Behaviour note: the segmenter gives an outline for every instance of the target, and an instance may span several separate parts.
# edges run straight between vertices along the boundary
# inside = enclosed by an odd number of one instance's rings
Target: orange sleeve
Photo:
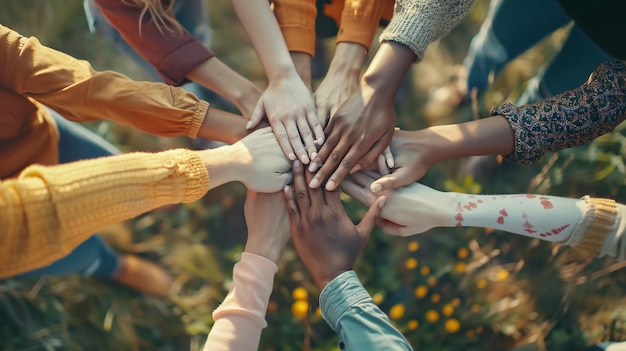
[[[315,0],[272,0],[274,12],[282,32],[285,41],[289,51],[302,52],[314,56],[315,52],[315,41],[316,35],[315,24],[317,12]]]
[[[337,43],[342,42],[350,42],[357,43],[363,46],[368,50],[370,49],[376,30],[379,25],[380,21],[386,1],[376,0],[345,0],[343,10],[341,14],[341,21],[339,31],[337,37]]]

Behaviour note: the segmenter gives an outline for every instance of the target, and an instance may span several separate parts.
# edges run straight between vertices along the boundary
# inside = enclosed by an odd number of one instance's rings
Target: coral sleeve
[[[140,214],[167,204],[196,201],[209,190],[209,175],[198,154],[188,150],[179,149],[157,153],[132,153],[47,167],[38,165],[31,166],[22,171],[18,178],[0,183],[0,273],[0,277],[6,277],[46,265],[68,254],[71,250],[98,230],[108,225],[134,217]]]
[[[235,266],[233,270],[233,285],[223,302],[213,313],[215,323],[210,332],[203,351],[225,351],[232,350],[247,351],[258,350],[261,332],[267,325],[265,318],[267,308],[272,290],[274,274],[278,271],[275,263],[261,256],[243,251],[241,259]]]
[[[110,23],[136,52],[157,69],[157,71],[166,83],[173,85],[181,85],[187,82],[186,75],[200,64],[214,56],[213,52],[187,32],[177,33],[166,30],[159,30],[147,12],[141,19],[142,9],[125,3],[121,0],[94,0],[97,6]]]

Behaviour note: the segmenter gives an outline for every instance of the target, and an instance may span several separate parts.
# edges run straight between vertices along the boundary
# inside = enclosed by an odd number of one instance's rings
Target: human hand
[[[339,196],[339,192],[328,192],[322,189],[312,189],[307,186],[307,182],[311,180],[313,174],[304,171],[304,167],[297,161],[293,164],[294,182],[294,189],[286,187],[284,192],[291,223],[292,238],[296,249],[301,259],[307,267],[318,287],[322,289],[332,280],[342,273],[352,269],[355,261],[367,242],[384,204],[385,198],[381,197],[375,200],[359,224],[355,226],[346,214]]]
[[[366,56],[366,50],[362,45],[349,42],[338,43],[327,73],[323,80],[316,90],[314,95],[317,109],[318,119],[324,127],[330,118],[348,98],[351,95],[357,91],[359,83],[359,79],[363,63]]]
[[[267,258],[277,264],[282,250],[289,239],[290,235],[290,221],[283,195],[279,192],[270,194],[260,193],[248,190],[246,200],[244,207],[244,212],[248,229],[248,235],[244,251],[253,253]]]
[[[372,192],[376,193],[401,187],[413,183],[422,178],[435,161],[432,156],[434,151],[430,147],[425,134],[420,131],[410,131],[396,130],[390,145],[391,150],[395,164],[391,170],[390,174],[384,175],[372,183],[371,188]]]
[[[281,190],[287,184],[291,181],[291,169],[289,161],[286,159],[273,134],[270,127],[257,130],[230,146],[234,151],[230,156],[229,162],[234,162],[232,168],[234,179],[242,182],[250,190],[261,192],[276,192]]]
[[[266,114],[277,140],[285,155],[291,160],[298,159],[307,165],[315,155],[317,150],[314,142],[321,144],[324,140],[324,131],[316,116],[314,103],[311,94],[299,76],[295,74],[271,82],[260,98],[246,128],[251,129],[260,122]]]
[[[438,191],[419,183],[414,183],[404,187],[384,192],[387,200],[381,214],[381,220],[378,225],[385,233],[404,237],[424,232],[435,227],[452,227],[456,225],[453,216],[445,217],[444,213],[450,213],[449,209],[454,209],[456,205],[447,193]],[[362,203],[369,206],[375,202],[377,197],[369,190],[377,175],[370,171],[362,171],[351,175],[341,185],[341,189],[353,198]]]
[[[312,189],[320,186],[328,179],[325,188],[329,191],[335,190],[347,174],[367,167],[375,162],[377,158],[388,145],[393,135],[396,119],[393,103],[393,96],[375,89],[362,82],[358,91],[350,96],[333,116],[325,129],[329,136],[308,168],[312,172],[317,172],[309,185]],[[320,164],[324,165],[318,170]]]

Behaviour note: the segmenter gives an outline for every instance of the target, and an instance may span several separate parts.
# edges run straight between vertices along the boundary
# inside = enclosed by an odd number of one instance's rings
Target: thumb
[[[405,168],[401,168],[387,175],[380,178],[375,181],[370,185],[370,189],[374,194],[379,193],[386,190],[391,190],[409,184],[413,181]]]
[[[265,111],[263,103],[264,102],[260,99],[257,103],[250,117],[250,121],[246,124],[246,129],[251,129],[257,126],[265,115]]]
[[[384,205],[386,201],[386,196],[381,196],[371,205],[359,224],[356,226],[357,230],[361,235],[368,236],[372,233],[371,232],[380,219],[381,212]]]
[[[405,237],[408,236],[405,232],[406,227],[390,221],[388,220],[382,219],[379,224],[378,223],[380,229],[385,233],[390,235],[399,236]]]

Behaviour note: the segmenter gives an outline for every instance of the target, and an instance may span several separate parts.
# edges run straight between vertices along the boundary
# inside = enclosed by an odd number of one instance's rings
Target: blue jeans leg
[[[87,276],[96,276],[112,278],[117,271],[119,264],[119,257],[99,235],[95,234],[75,248],[71,253],[47,266],[21,274],[20,277],[31,278],[46,276],[80,275]],[[67,120],[54,111],[50,110],[57,124],[60,133],[59,150],[60,164],[85,159],[108,156],[120,153],[118,149],[99,136],[78,124]]]

